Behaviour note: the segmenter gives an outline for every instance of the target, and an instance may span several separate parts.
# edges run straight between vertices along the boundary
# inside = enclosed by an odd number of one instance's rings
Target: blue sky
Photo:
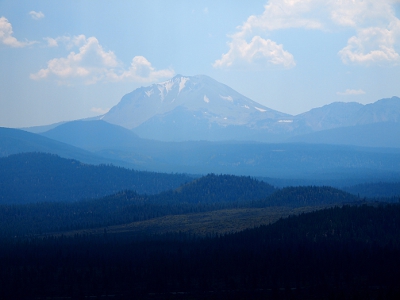
[[[400,0],[329,1],[313,0],[191,1],[169,0],[157,1],[23,1],[0,0],[0,126],[17,127],[41,125],[99,115],[118,103],[123,95],[139,87],[166,80],[179,73],[186,76],[205,74],[229,86],[253,100],[273,109],[295,115],[336,101],[370,103],[382,98],[400,95]]]

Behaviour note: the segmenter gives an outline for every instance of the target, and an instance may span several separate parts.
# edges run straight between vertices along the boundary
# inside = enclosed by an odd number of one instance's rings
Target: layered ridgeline
[[[128,129],[99,120],[66,122],[42,134],[46,137],[16,129],[0,128],[0,157],[23,152],[46,152],[92,164],[111,164],[131,168],[156,172],[200,174],[212,173],[241,175],[274,178],[274,184],[279,186],[316,184],[321,185],[347,186],[366,182],[399,181],[400,149],[366,148],[338,145],[319,145],[284,143],[278,144],[246,142],[214,142],[204,141],[166,142],[142,139]]]

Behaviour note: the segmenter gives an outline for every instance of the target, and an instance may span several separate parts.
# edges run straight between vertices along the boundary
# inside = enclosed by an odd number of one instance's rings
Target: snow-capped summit
[[[145,130],[151,137],[155,137],[149,131],[162,131],[171,126],[185,126],[186,130],[192,126],[197,126],[197,128],[191,128],[191,132],[202,129],[232,126],[239,126],[254,127],[259,122],[277,123],[282,119],[287,119],[292,116],[275,111],[249,99],[227,86],[205,75],[189,76],[178,75],[169,80],[137,89],[123,97],[118,105],[114,107],[104,116],[103,120],[140,132]]]

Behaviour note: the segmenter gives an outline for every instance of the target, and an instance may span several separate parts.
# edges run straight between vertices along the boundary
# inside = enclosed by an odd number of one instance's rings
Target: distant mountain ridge
[[[331,129],[390,122],[399,124],[400,118],[400,98],[396,97],[384,99],[365,105],[354,102],[337,102],[326,105],[295,116],[274,110],[252,100],[242,95],[231,88],[205,75],[189,76],[178,75],[170,80],[149,86],[139,88],[124,96],[119,103],[103,116],[99,117],[103,120],[132,130],[142,138],[170,141],[205,140],[213,141],[232,140],[272,142],[283,142],[294,137]],[[354,145],[364,145],[355,141]],[[388,141],[383,144],[391,146]],[[333,140],[334,144],[341,143]]]
[[[298,115],[293,118],[295,123],[303,122],[313,131],[317,131],[343,127],[385,122],[400,122],[400,98],[396,97],[389,98],[382,99],[370,104],[363,105],[359,103],[353,102],[346,103],[342,102],[335,102],[325,106],[313,109],[307,112]]]

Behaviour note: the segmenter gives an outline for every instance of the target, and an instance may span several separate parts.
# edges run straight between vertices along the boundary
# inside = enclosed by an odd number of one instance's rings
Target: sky
[[[83,1],[0,0],[0,126],[16,128],[43,125],[96,116],[104,113],[117,104],[124,95],[138,88],[167,80],[178,74],[189,76],[205,74],[229,86],[245,96],[272,109],[295,115],[334,102],[358,102],[366,105],[380,99],[400,95],[400,0],[301,0],[201,1],[175,0],[121,1],[87,0]]]

